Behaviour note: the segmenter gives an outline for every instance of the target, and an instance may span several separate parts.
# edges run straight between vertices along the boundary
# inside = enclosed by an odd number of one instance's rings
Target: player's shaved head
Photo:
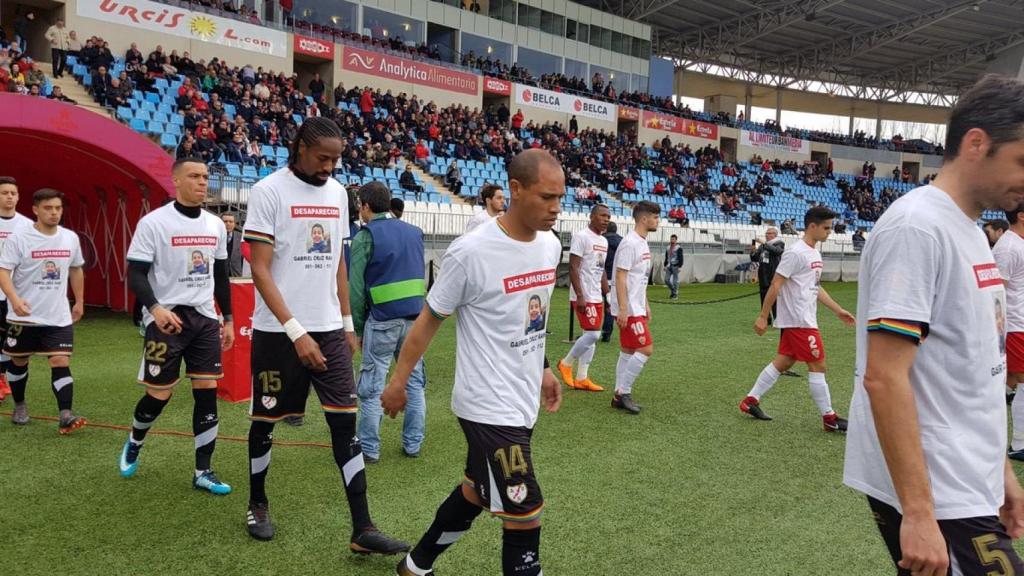
[[[539,178],[541,169],[545,166],[561,170],[561,166],[557,160],[546,151],[540,148],[527,150],[514,157],[507,167],[510,182],[514,180],[524,187],[529,188],[535,185]]]
[[[200,164],[206,167],[206,162],[202,158],[193,156],[194,157],[186,157],[176,160],[172,166],[172,174],[178,174],[190,164]]]

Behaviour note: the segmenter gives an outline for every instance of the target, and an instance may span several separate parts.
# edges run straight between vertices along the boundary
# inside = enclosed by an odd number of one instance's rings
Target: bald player
[[[593,382],[589,377],[589,366],[593,359],[603,323],[604,307],[604,296],[610,291],[605,271],[605,262],[608,250],[608,240],[603,236],[611,219],[609,207],[598,203],[591,209],[589,226],[573,234],[570,246],[569,272],[571,288],[570,301],[583,333],[576,341],[565,358],[559,362],[557,367],[566,385],[572,388],[589,391],[603,391],[602,387]],[[573,379],[572,366],[577,361],[577,376]]]

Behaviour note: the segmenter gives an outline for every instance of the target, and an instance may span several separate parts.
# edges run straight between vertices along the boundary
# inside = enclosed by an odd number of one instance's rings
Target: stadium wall
[[[220,18],[175,7],[141,0],[68,0],[64,5],[64,16],[67,28],[77,31],[80,41],[96,34],[109,42],[112,54],[122,56],[134,41],[145,56],[160,44],[168,55],[175,49],[180,55],[187,50],[194,61],[209,60],[216,57],[233,65],[249,64],[289,75],[293,72],[290,44],[291,36],[285,32]],[[160,32],[163,28],[174,33]]]

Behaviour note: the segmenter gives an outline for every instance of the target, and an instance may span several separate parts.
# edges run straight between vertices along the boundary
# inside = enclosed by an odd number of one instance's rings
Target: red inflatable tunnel
[[[32,218],[32,192],[46,186],[63,191],[68,198],[63,225],[79,233],[86,259],[86,299],[88,304],[106,306],[116,310],[126,309],[129,301],[126,283],[126,254],[135,225],[151,208],[159,207],[173,192],[170,155],[156,144],[120,123],[79,107],[44,99],[14,94],[0,94],[0,175],[16,177],[21,194],[18,210]]]

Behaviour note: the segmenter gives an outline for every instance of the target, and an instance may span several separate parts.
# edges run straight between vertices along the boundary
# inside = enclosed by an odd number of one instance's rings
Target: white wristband
[[[292,342],[294,342],[308,332],[304,328],[294,317],[290,319],[283,325],[285,332]]]
[[[353,317],[349,315],[343,317],[343,327],[346,332],[354,332],[354,324]]]

